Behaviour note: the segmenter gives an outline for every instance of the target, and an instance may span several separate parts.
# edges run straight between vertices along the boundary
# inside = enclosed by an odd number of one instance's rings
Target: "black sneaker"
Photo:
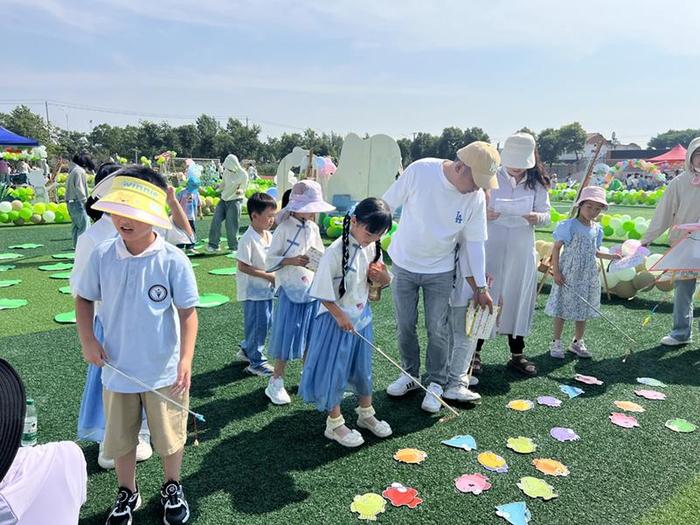
[[[106,525],[132,525],[133,514],[141,505],[141,498],[138,489],[134,492],[125,487],[119,487],[118,492],[114,506],[106,521]]]
[[[166,525],[178,525],[186,523],[190,517],[188,502],[187,504],[181,484],[175,481],[168,481],[161,487],[161,503],[163,507],[163,523]]]

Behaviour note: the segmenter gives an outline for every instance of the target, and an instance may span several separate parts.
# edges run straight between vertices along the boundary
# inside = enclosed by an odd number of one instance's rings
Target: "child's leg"
[[[276,360],[274,366],[273,378],[275,378],[284,377],[286,365],[286,361],[280,360]]]
[[[584,338],[584,334],[585,330],[586,322],[585,320],[581,321],[575,321],[575,340],[579,341],[580,340]]]
[[[173,454],[170,455],[163,458],[163,463],[164,477],[165,481],[180,481],[181,468],[184,452],[184,447]]]
[[[129,394],[113,392],[105,389],[103,393],[103,400],[106,419],[104,450],[106,456],[115,458],[115,468],[119,485],[128,488],[133,492],[136,491],[135,471],[136,467],[136,452],[139,430],[141,426],[142,408],[140,394]]]
[[[564,318],[555,317],[553,321],[553,338],[556,342],[560,340],[563,332],[564,324]]]
[[[368,395],[364,396],[359,396],[359,403],[358,401],[359,406],[363,408],[367,408],[372,406],[372,397],[371,395]]]
[[[118,483],[120,487],[125,487],[134,492],[136,491],[136,482],[135,478],[136,462],[136,447],[129,452],[115,459],[115,470],[117,477]]]

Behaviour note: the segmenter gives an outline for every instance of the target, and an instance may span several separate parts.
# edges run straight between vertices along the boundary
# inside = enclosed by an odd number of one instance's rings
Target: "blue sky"
[[[546,0],[510,1],[335,0],[330,2],[209,0],[3,0],[3,45],[12,51],[4,54],[0,96],[0,111],[10,110],[11,102],[48,100],[174,117],[191,117],[202,113],[250,118],[269,136],[310,126],[320,131],[386,133],[398,138],[423,130],[437,134],[446,126],[483,127],[495,143],[525,125],[537,131],[579,120],[588,131],[615,132],[621,141],[645,144],[649,137],[664,130],[699,127],[700,2],[668,0],[664,3],[641,0],[567,2]],[[81,131],[102,122],[123,125],[145,117],[50,106],[52,121]],[[189,121],[185,118],[169,118],[174,125]],[[43,104],[30,106],[43,113]]]

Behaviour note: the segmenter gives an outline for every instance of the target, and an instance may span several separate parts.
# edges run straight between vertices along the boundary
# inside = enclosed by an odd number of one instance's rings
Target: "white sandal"
[[[327,438],[337,442],[344,447],[353,448],[357,447],[363,444],[364,440],[361,434],[356,430],[350,430],[345,436],[341,436],[334,430],[346,424],[342,414],[336,418],[327,417],[326,424],[326,428],[324,434]]]
[[[377,421],[373,424],[367,421],[374,416],[376,412],[372,406],[368,407],[362,407],[358,406],[355,410],[358,415],[357,426],[361,428],[369,430],[376,436],[382,438],[389,437],[393,432],[389,424],[386,421],[374,420]]]

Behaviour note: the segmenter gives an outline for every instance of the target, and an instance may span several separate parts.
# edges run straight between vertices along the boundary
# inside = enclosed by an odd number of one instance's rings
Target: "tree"
[[[557,161],[562,152],[562,148],[558,131],[552,128],[545,128],[537,137],[537,142],[541,160],[551,168],[552,164]]]
[[[187,158],[194,156],[199,144],[199,134],[197,126],[190,124],[177,127],[174,130],[178,140],[178,148],[173,148],[178,154],[178,156]]]
[[[577,162],[579,159],[579,153],[583,152],[586,139],[586,133],[581,124],[577,122],[572,123],[561,127],[558,131],[560,145],[563,152],[575,154]]]
[[[671,130],[661,133],[650,139],[648,143],[648,147],[658,149],[667,149],[679,144],[687,148],[693,138],[700,136],[700,129],[687,129],[685,130]]]
[[[196,119],[196,124],[199,136],[199,141],[195,153],[195,157],[206,158],[214,157],[215,151],[215,140],[216,136],[220,130],[220,126],[216,118],[203,114]]]
[[[401,154],[402,160],[402,164],[404,167],[411,163],[412,159],[410,151],[411,143],[410,139],[404,137],[398,140],[397,143],[399,147]]]
[[[490,142],[490,138],[486,132],[482,128],[478,127],[466,128],[464,132],[463,142],[462,147],[476,141]]]
[[[527,133],[531,135],[532,137],[536,139],[537,138],[537,134],[532,130],[526,126],[518,130],[518,133]]]
[[[465,145],[464,142],[465,133],[460,128],[454,127],[443,128],[442,135],[438,138],[436,146],[437,150],[437,157],[444,159],[455,159],[457,150]]]
[[[437,156],[437,146],[438,138],[430,133],[418,132],[411,144],[410,151],[411,159],[416,160],[427,157],[433,157]]]

